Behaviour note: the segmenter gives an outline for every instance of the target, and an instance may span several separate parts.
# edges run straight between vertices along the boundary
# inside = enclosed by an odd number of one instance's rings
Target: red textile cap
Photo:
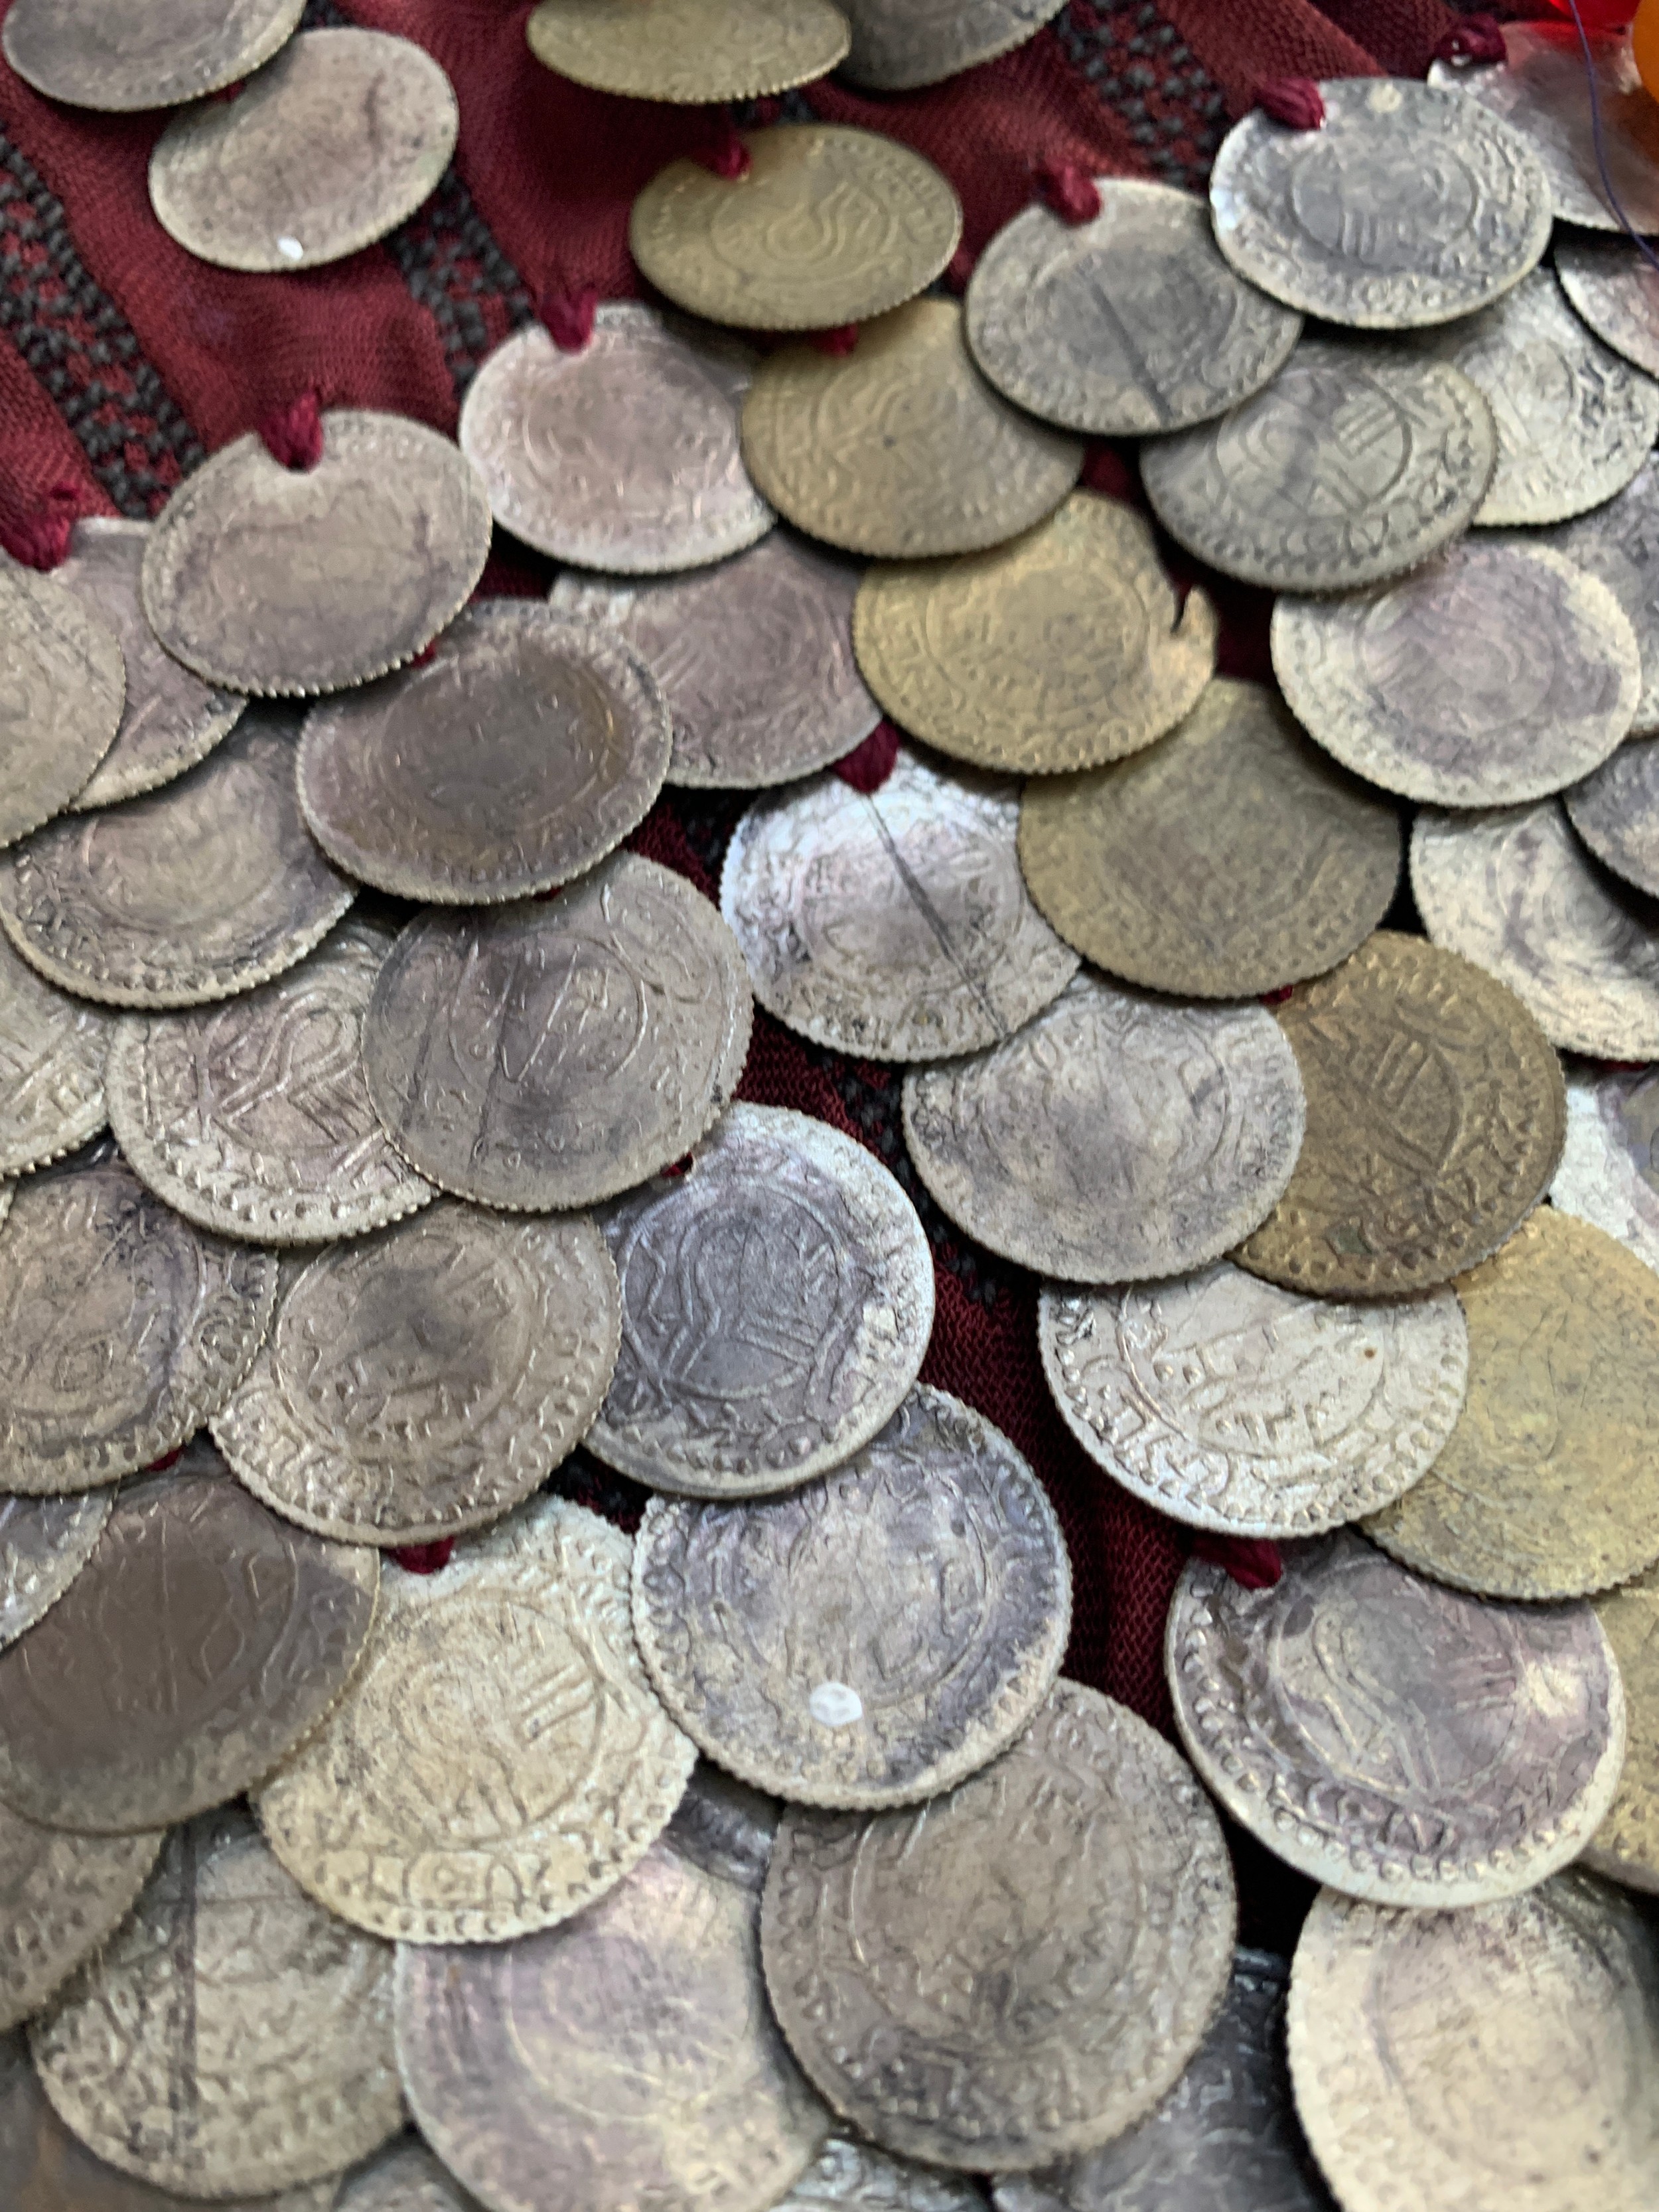
[[[1075,163],[1045,161],[1038,164],[1036,175],[1039,194],[1050,210],[1068,224],[1080,225],[1094,220],[1101,212],[1101,197],[1090,172]]]
[[[859,326],[854,323],[808,333],[808,341],[816,349],[832,357],[843,357],[854,352],[858,341]]]
[[[319,392],[314,386],[308,388],[287,405],[268,414],[258,423],[258,433],[274,459],[288,469],[302,471],[316,467],[323,454],[324,439]]]
[[[896,762],[899,742],[898,732],[884,718],[857,747],[833,764],[833,773],[854,788],[867,796],[881,787],[890,775]]]
[[[0,526],[0,546],[16,561],[42,572],[56,568],[67,556],[73,527],[79,513],[80,495],[77,486],[69,482],[56,482],[46,490],[43,507],[12,522]]]
[[[540,301],[539,318],[559,350],[573,353],[583,350],[591,340],[599,295],[598,287],[591,283],[571,289],[556,281],[546,288]]]
[[[1471,15],[1449,28],[1432,49],[1432,58],[1443,62],[1504,63],[1508,56],[1502,27],[1494,17],[1486,15]]]
[[[1279,124],[1300,131],[1321,129],[1325,120],[1325,105],[1316,83],[1307,78],[1286,77],[1267,82],[1258,88],[1255,105]]]
[[[1283,1563],[1278,1547],[1270,1540],[1228,1537],[1208,1533],[1199,1533],[1193,1546],[1193,1557],[1223,1568],[1233,1580],[1247,1589],[1273,1588],[1282,1577]]]
[[[446,1538],[432,1542],[389,1549],[388,1557],[405,1572],[423,1576],[434,1574],[442,1570],[448,1563],[454,1549],[454,1538]]]

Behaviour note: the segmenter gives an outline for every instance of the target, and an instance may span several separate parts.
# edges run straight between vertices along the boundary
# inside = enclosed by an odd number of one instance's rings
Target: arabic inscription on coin
[[[1651,896],[1659,896],[1659,744],[1650,738],[1624,744],[1581,783],[1562,794],[1569,822],[1595,857],[1626,883]]]
[[[1575,310],[1603,343],[1650,375],[1659,375],[1659,272],[1652,270],[1644,255],[1626,240],[1562,236],[1555,243],[1553,258],[1562,287]]]
[[[87,1142],[103,1127],[106,1117],[105,1059],[112,1024],[104,1011],[62,993],[39,975],[4,940],[0,940],[0,1175],[15,1176],[49,1162]]]
[[[0,568],[0,757],[6,769],[3,792],[0,793],[0,845],[12,845],[68,808],[108,753],[121,722],[126,682],[121,645],[112,628],[78,596],[57,580],[7,560]]]
[[[1547,534],[1549,546],[1601,581],[1615,594],[1632,627],[1642,665],[1643,682],[1630,732],[1636,736],[1659,732],[1659,532],[1653,526],[1659,507],[1659,460],[1645,461],[1626,489],[1606,504]]]
[[[1565,1146],[1549,1194],[1553,1206],[1607,1231],[1659,1273],[1659,1071],[1643,1067],[1632,1070],[1574,1070],[1566,1076],[1567,1122]]]
[[[1626,1752],[1617,1796],[1583,1854],[1580,1863],[1629,1887],[1659,1894],[1659,1569],[1650,1569],[1643,1577],[1596,1599],[1595,1609],[1613,1648],[1625,1686],[1627,1704]]]
[[[34,1498],[18,1495],[0,1496],[0,1647],[8,1644],[38,1621],[70,1586],[89,1559],[109,1516],[113,1492],[103,1488],[74,1494]]]
[[[529,49],[544,65],[572,81],[606,93],[652,100],[701,105],[775,94],[825,75],[848,52],[849,32],[844,14],[828,0],[541,0],[526,26]]]
[[[3,36],[6,58],[24,81],[52,100],[108,112],[126,112],[181,105],[249,76],[277,52],[297,29],[305,0],[165,0],[165,5],[112,12],[102,0],[22,0],[8,13]]]

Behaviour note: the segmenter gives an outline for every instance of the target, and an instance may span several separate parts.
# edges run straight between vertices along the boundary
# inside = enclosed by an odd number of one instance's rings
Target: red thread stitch
[[[74,483],[61,480],[46,488],[43,507],[10,524],[0,526],[0,546],[16,561],[44,573],[57,568],[67,556],[73,528],[80,510],[80,490]]]
[[[1037,166],[1036,179],[1039,194],[1050,210],[1068,224],[1080,225],[1092,221],[1100,215],[1102,204],[1099,191],[1090,172],[1078,164],[1045,160]]]
[[[1273,119],[1293,130],[1310,131],[1320,129],[1325,121],[1325,106],[1318,86],[1311,79],[1287,77],[1267,82],[1257,89],[1256,105]]]
[[[289,470],[305,471],[314,468],[323,456],[324,437],[319,393],[314,386],[307,388],[287,405],[272,410],[258,423],[258,433],[273,458]]]

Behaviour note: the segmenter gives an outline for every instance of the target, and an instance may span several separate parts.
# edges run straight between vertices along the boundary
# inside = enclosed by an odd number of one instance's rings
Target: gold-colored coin
[[[1256,685],[1217,678],[1182,725],[1159,744],[1085,775],[1028,783],[1022,799],[1018,847],[1021,868],[1034,901],[1060,936],[1097,965],[1146,988],[1195,998],[1258,995],[1327,970],[1348,956],[1379,924],[1393,900],[1403,852],[1396,809],[1332,766],[1301,733],[1274,695]]]
[[[1060,503],[1077,481],[1084,454],[1080,443],[1026,416],[1000,397],[974,367],[956,304],[931,298],[912,301],[860,330],[854,352],[836,359],[803,344],[775,353],[757,373],[742,414],[744,460],[760,494],[798,526],[845,550],[896,560],[982,550],[1034,526]]]
[[[1126,505],[1077,491],[1042,524],[1012,543],[948,563],[898,564],[866,572],[854,605],[854,646],[862,674],[882,705],[906,728],[951,755],[979,766],[1036,775],[1095,766],[1139,750],[1174,726],[1195,704],[1214,668],[1218,621],[1209,599],[1196,590],[1179,610],[1147,523]]]
[[[0,1806],[0,2028],[9,2028],[40,2008],[127,1914],[149,1873],[164,1840],[160,1829],[116,1836],[78,1835],[40,1826]]]
[[[1622,1588],[1597,1598],[1594,1607],[1616,1656],[1626,1691],[1627,1729],[1625,1760],[1615,1800],[1580,1858],[1585,1866],[1634,1889],[1659,1893],[1659,1566]]]
[[[1559,1599],[1598,1591],[1630,1579],[1659,1558],[1659,1276],[1601,1230],[1544,1206],[1496,1255],[1455,1284],[1468,1324],[1469,1376],[1467,1401],[1451,1436],[1426,1477],[1364,1525],[1375,1540],[1407,1565],[1454,1586],[1497,1598]]]
[[[960,238],[963,211],[950,181],[924,157],[891,138],[848,127],[808,123],[743,134],[750,167],[742,179],[725,179],[694,160],[675,161],[654,178],[633,204],[629,244],[641,271],[667,297],[702,317],[747,329],[811,330],[865,321],[911,299],[944,270]]]
[[[550,70],[596,89],[638,98],[684,104],[716,103],[779,93],[825,74],[847,55],[852,37],[846,18],[828,0],[542,0],[527,22],[526,35],[532,53]]]
[[[1332,974],[1298,988],[1278,1015],[1296,1055],[1307,1100],[1306,1135],[1287,1189],[1269,1218],[1233,1255],[1245,1267],[1296,1290],[1338,1297],[1398,1295],[1440,1285],[1498,1249],[1545,1194],[1563,1146],[1566,1109],[1561,1066],[1542,1032],[1516,996],[1471,963],[1416,939],[1380,931]]]

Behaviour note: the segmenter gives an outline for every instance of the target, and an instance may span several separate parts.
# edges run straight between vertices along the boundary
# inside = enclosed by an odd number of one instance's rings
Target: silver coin
[[[1059,11],[1065,0],[845,0],[842,9],[852,28],[852,46],[842,69],[849,82],[884,91],[931,85],[1022,46]]]
[[[1497,427],[1498,455],[1491,483],[1474,519],[1479,526],[1548,524],[1579,515],[1608,500],[1631,482],[1646,459],[1659,433],[1659,384],[1602,345],[1571,310],[1553,271],[1537,269],[1494,305],[1443,329],[1419,335],[1413,347],[1465,375],[1487,399]]]
[[[1603,763],[1629,731],[1642,684],[1637,635],[1613,590],[1560,553],[1535,544],[1468,538],[1401,580],[1337,599],[1279,597],[1270,625],[1273,669],[1293,714],[1328,752],[1371,782],[1412,799],[1448,806],[1491,806],[1549,795]]]
[[[122,647],[113,629],[80,596],[63,587],[55,579],[0,558],[0,723],[4,781],[0,789],[0,845],[11,845],[65,811],[111,750],[122,718],[125,679]]]
[[[52,100],[108,112],[129,112],[176,105],[220,89],[264,64],[295,31],[303,11],[303,0],[167,0],[165,5],[112,10],[104,0],[21,0],[8,14],[3,35],[5,57],[23,80]]]
[[[862,567],[781,527],[744,552],[684,576],[647,581],[565,573],[553,585],[549,603],[558,614],[614,623],[662,686],[673,721],[672,755],[666,780],[676,786],[759,788],[795,780],[847,754],[875,728],[881,711],[860,677],[851,647],[850,619]]]
[[[40,2009],[125,1918],[151,1869],[165,1838],[160,1829],[125,1835],[88,1836],[45,1826],[0,1805],[0,2028],[9,2029]]]
[[[376,982],[364,1031],[364,1066],[375,1109],[399,1152],[438,1187],[485,1205],[532,1211],[584,1206],[635,1186],[683,1155],[710,1127],[741,1078],[750,1039],[753,1006],[739,949],[715,910],[683,879],[655,864],[626,854],[614,856],[555,899],[469,915],[434,912],[416,917],[400,935]]]
[[[1659,1273],[1659,1155],[1654,1142],[1659,1133],[1659,1071],[1645,1068],[1596,1071],[1573,1069],[1566,1074],[1566,1135],[1561,1159],[1548,1194],[1552,1205],[1609,1233]]]
[[[310,832],[341,869],[390,893],[423,902],[472,905],[514,899],[545,890],[591,868],[642,820],[664,782],[672,744],[668,708],[651,671],[613,633],[592,623],[559,620],[537,602],[501,599],[465,610],[442,637],[430,661],[310,709],[297,757],[300,799]]]
[[[830,775],[750,807],[733,832],[721,879],[721,909],[741,945],[757,1000],[781,1020],[812,1041],[856,1055],[893,1060],[927,1060],[975,1050],[1010,1034],[1059,994],[1080,963],[1042,917],[1028,895],[1018,864],[1018,784],[959,769],[944,769],[902,745],[892,773],[875,793],[864,795]]]
[[[1630,730],[1634,735],[1659,734],[1659,462],[1649,459],[1621,493],[1588,514],[1521,541],[1547,545],[1604,583],[1619,601],[1634,632],[1642,665],[1642,684]]]
[[[1091,1292],[1045,1286],[1039,1304],[1039,1343],[1045,1375],[1062,1418],[1087,1453],[1121,1486],[1184,1524],[1251,1538],[1306,1535],[1353,1520],[1401,1495],[1428,1470],[1454,1429],[1468,1388],[1468,1341],[1462,1310],[1450,1290],[1415,1299],[1346,1304],[1286,1291],[1224,1261],[1197,1274],[1141,1288]]]
[[[1571,823],[1596,858],[1624,880],[1649,895],[1659,895],[1659,740],[1642,738],[1621,746],[1594,773],[1563,795]]]
[[[447,2170],[417,2136],[410,2133],[400,2136],[345,2178],[334,2212],[483,2212],[477,2202]]]
[[[1289,131],[1259,108],[1244,116],[1224,139],[1211,171],[1210,199],[1218,249],[1245,278],[1289,306],[1339,325],[1386,331],[1440,324],[1487,306],[1537,264],[1549,240],[1553,210],[1548,174],[1522,134],[1460,94],[1399,78],[1355,77],[1322,83],[1324,118],[1317,131]]]
[[[978,258],[964,301],[967,340],[980,369],[1005,395],[1046,419],[1094,435],[1133,435],[1183,428],[1214,418],[1257,392],[1281,369],[1302,332],[1302,319],[1237,276],[1218,250],[1206,208],[1195,196],[1139,179],[1095,179],[1102,212],[1088,223],[1071,225],[1039,204],[1025,209],[998,232]]]
[[[985,1766],[1024,1730],[1054,1683],[1070,1628],[1071,1585],[1066,1548],[1048,1498],[1021,1455],[991,1424],[946,1393],[918,1389],[874,1441],[835,1472],[780,1498],[732,1504],[653,1499],[634,1548],[634,1624],[641,1654],[664,1705],[708,1757],[787,1802],[870,1808],[932,1797]]]
[[[1144,487],[1156,515],[1177,541],[1224,574],[1283,591],[1346,590],[1400,574],[1426,559],[1465,530],[1485,499],[1497,459],[1498,434],[1486,397],[1455,368],[1373,344],[1304,337],[1271,384],[1215,422],[1148,444],[1139,455]]]
[[[0,1496],[0,1647],[9,1644],[37,1622],[68,1589],[90,1558],[110,1514],[112,1492],[104,1488],[74,1495],[33,1497]]]
[[[459,426],[461,448],[483,477],[497,522],[538,550],[583,567],[647,575],[698,567],[742,550],[764,536],[777,519],[750,483],[738,449],[738,416],[756,357],[735,341],[632,303],[610,303],[599,309],[591,343],[579,353],[562,353],[539,325],[517,332],[492,353],[470,386]]]
[[[1561,236],[1556,241],[1553,258],[1558,276],[1572,307],[1603,343],[1651,375],[1659,376],[1659,273],[1633,245],[1624,240]]]
[[[1529,1888],[1577,1856],[1611,1803],[1623,1758],[1626,1721],[1622,1681],[1604,1630],[1587,1602],[1545,1607],[1485,1601],[1420,1578],[1346,1529],[1286,1552],[1281,1579],[1267,1589],[1247,1590],[1221,1567],[1189,1561],[1170,1604],[1165,1664],[1180,1735],[1202,1778],[1232,1818],[1288,1864],[1349,1894],[1429,1909],[1483,1903]]]
[[[911,1156],[921,1178],[950,1218],[988,1249],[1043,1274],[1079,1282],[1117,1283],[1184,1273],[1217,1258],[1264,1220],[1287,1184],[1303,1140],[1306,1107],[1294,1057],[1274,1018],[1261,1007],[1187,1006],[1119,988],[1090,972],[1078,975],[1055,1003],[1005,1042],[971,1058],[906,1076],[902,1119]]]
[[[723,1113],[682,1176],[629,1194],[598,1217],[622,1285],[622,1346],[608,1393],[586,1443],[594,1455],[654,1488],[711,1498],[748,1497],[787,1488],[840,1464],[879,1431],[904,1400],[927,1350],[934,1310],[932,1251],[914,1207],[894,1177],[863,1146],[801,1113],[738,1103]]]
[[[104,1062],[112,1024],[102,1010],[64,994],[45,981],[0,939],[0,1176],[18,1175],[69,1152],[94,1136],[105,1124]]]
[[[1515,992],[1556,1046],[1602,1058],[1627,1060],[1659,1059],[1659,913],[1597,866],[1579,844],[1559,800],[1458,817],[1425,809],[1413,823],[1410,863],[1413,893],[1431,939],[1483,968]]]
[[[985,2212],[986,2199],[976,2182],[963,2175],[945,2173],[893,2157],[851,2136],[832,2136],[816,2162],[775,2208],[775,2212],[817,2212],[817,2208],[850,2208],[850,2212]]]
[[[270,982],[202,1011],[123,1018],[114,1024],[105,1071],[115,1133],[130,1165],[176,1212],[219,1234],[281,1245],[325,1243],[363,1233],[424,1206],[435,1193],[392,1149],[373,1109],[360,1057],[363,1025],[374,985],[393,939],[389,928],[352,915],[301,963]]]
[[[1206,2040],[1173,2089],[1152,2115],[1102,2148],[1042,2172],[1000,2179],[993,2192],[995,2212],[1335,2212],[1296,2118],[1285,2046],[1285,2009],[1290,1979],[1289,1962],[1271,1953],[1242,1948],[1237,1952],[1226,1996]]]
[[[294,717],[280,709],[250,713],[205,761],[158,792],[51,826],[0,859],[0,926],[28,963],[63,988],[112,1005],[159,1009],[206,1003],[244,991],[296,963],[340,920],[357,888],[332,867],[305,830],[294,781]]]

